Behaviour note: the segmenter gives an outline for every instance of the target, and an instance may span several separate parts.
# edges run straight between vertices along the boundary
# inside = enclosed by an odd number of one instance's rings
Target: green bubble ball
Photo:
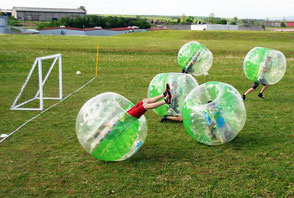
[[[183,110],[182,110],[184,127],[189,135],[198,142],[209,145],[218,145],[226,143],[234,139],[244,126],[246,119],[246,109],[240,94],[235,88],[228,84],[220,82],[207,82],[193,89],[186,98],[184,103]]]
[[[213,61],[213,56],[211,52],[208,48],[201,44],[195,41],[192,41],[187,43],[182,46],[178,53],[178,63],[180,67],[186,71],[186,72],[195,76],[198,76],[206,74],[212,65]]]
[[[157,96],[161,94],[165,91],[166,85],[167,82],[170,86],[172,97],[171,104],[169,105],[166,104],[161,106],[154,109],[154,112],[159,115],[181,115],[182,109],[184,103],[185,97],[189,94],[191,90],[192,90],[199,85],[193,76],[189,74],[177,73],[163,73],[156,75],[150,83],[148,89],[148,98],[151,98]]]
[[[281,80],[284,75],[286,71],[287,64],[286,63],[286,59],[283,53],[279,51],[271,49],[260,47],[255,47],[247,54],[244,60],[243,67],[244,72],[247,78],[252,81],[268,85],[272,85],[276,83]]]
[[[112,92],[106,92],[98,95],[85,103],[79,112],[76,121],[76,131],[79,142],[85,150],[95,158],[105,161],[121,161],[127,159],[135,154],[140,148],[142,146],[147,135],[147,122],[144,116],[142,116],[138,119],[131,116],[126,111],[135,105],[122,96]]]

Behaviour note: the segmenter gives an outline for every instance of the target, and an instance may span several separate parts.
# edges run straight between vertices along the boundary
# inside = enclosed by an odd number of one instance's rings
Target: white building
[[[85,10],[79,9],[74,9],[54,8],[43,8],[23,7],[13,7],[12,12],[12,16],[17,19],[19,20],[36,21],[47,21],[58,20],[62,17],[70,17],[85,16],[86,14]]]
[[[201,24],[197,25],[191,25],[191,30],[237,30],[239,29],[238,25],[230,25],[214,24]]]

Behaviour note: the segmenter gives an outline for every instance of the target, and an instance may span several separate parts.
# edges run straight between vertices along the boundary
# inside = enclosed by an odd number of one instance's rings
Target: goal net
[[[28,75],[25,82],[22,87],[19,93],[11,107],[11,110],[43,110],[44,106],[44,100],[62,100],[62,61],[61,54],[56,54],[54,55],[40,57],[36,58]]]

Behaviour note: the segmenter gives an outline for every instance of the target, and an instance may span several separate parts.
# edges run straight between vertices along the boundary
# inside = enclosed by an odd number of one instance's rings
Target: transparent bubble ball
[[[220,145],[233,140],[242,129],[244,127],[246,119],[246,110],[240,94],[234,87],[228,84],[220,82],[207,82],[197,87],[186,97],[182,112],[183,116],[183,122],[186,130],[189,135],[198,142],[209,145]]]
[[[172,98],[171,104],[169,105],[166,104],[156,108],[155,110],[153,111],[159,115],[181,115],[182,109],[184,102],[185,98],[194,88],[198,86],[198,84],[194,77],[189,74],[179,73],[160,73],[154,77],[149,85],[148,90],[148,98],[151,98],[157,96],[161,94],[165,91],[167,82],[170,86],[171,90]]]
[[[243,67],[244,72],[247,78],[252,81],[264,84],[271,85],[276,83],[281,80],[284,75],[286,71],[287,64],[286,63],[286,59],[283,53],[279,51],[271,49],[260,47],[255,47],[247,54],[244,60]]]
[[[178,53],[178,63],[181,68],[186,70],[186,72],[195,76],[198,76],[206,74],[212,65],[213,61],[213,56],[211,52],[208,48],[201,44],[195,41],[192,41],[187,43],[182,46]]]
[[[138,119],[131,116],[126,111],[135,105],[124,97],[116,93],[108,92],[95,96],[85,103],[79,112],[76,121],[76,131],[78,139],[83,148],[90,154],[96,158],[105,161],[119,161],[124,160],[134,155],[140,148],[142,146],[147,135],[147,122],[144,116],[142,116]]]

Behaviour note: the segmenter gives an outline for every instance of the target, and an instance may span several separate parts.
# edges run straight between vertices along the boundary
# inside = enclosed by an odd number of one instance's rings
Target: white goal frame
[[[61,54],[56,54],[54,55],[45,56],[41,57],[37,57],[34,62],[25,82],[22,87],[18,95],[14,101],[11,107],[11,110],[43,110],[44,108],[44,101],[45,99],[56,100],[62,100],[63,96],[62,87],[62,59]],[[51,72],[57,61],[58,61],[58,65],[59,90],[59,96],[57,97],[44,97],[43,94],[43,87],[47,80]],[[20,104],[17,104],[17,103],[25,88],[33,72],[37,66],[38,64],[38,72],[39,88],[37,92],[34,97]],[[42,61],[48,59],[54,59],[47,73],[43,80],[42,71]],[[39,108],[28,108],[20,107],[31,102],[35,100],[39,100]]]

